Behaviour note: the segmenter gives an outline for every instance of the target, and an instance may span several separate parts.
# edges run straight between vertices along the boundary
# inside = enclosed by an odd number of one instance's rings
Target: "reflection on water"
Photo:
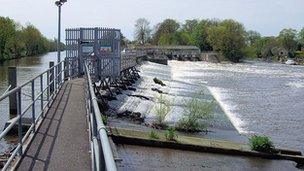
[[[8,87],[8,67],[12,66],[16,66],[17,68],[17,85],[20,85],[24,83],[34,77],[38,75],[47,69],[50,61],[54,61],[56,64],[57,58],[57,54],[56,52],[52,52],[40,56],[32,57],[26,57],[19,59],[7,61],[1,64],[0,65],[0,94],[1,96]],[[8,100],[3,100],[5,101],[0,102],[0,133],[3,129],[5,124],[9,119],[8,110]],[[65,53],[63,52],[61,53],[63,59],[65,57]],[[23,92],[28,94],[30,93],[28,92]],[[1,144],[0,142],[0,146],[1,148]]]

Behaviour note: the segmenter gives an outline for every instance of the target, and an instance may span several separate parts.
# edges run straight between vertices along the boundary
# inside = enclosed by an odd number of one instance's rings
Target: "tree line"
[[[19,24],[13,20],[7,17],[0,17],[0,62],[6,60],[19,58],[27,56],[33,56],[56,50],[56,44],[57,40],[50,40],[43,36],[39,30],[34,26],[30,24],[26,25],[25,27]],[[61,44],[61,48],[63,48],[64,44]]]
[[[266,37],[261,36],[258,32],[250,30],[246,32],[244,25],[241,23],[231,19],[224,20],[212,19],[206,19],[200,20],[196,19],[192,20],[187,20],[182,23],[172,19],[167,19],[158,24],[152,29],[148,20],[144,18],[141,18],[135,21],[135,44],[142,45],[152,44],[153,45],[191,45],[199,47],[203,51],[215,51],[220,53],[231,61],[236,62],[245,57],[250,58],[262,58],[266,59],[279,56],[282,51],[286,52],[289,57],[295,57],[304,46],[304,28],[298,32],[293,29],[283,29],[277,37],[274,36]]]

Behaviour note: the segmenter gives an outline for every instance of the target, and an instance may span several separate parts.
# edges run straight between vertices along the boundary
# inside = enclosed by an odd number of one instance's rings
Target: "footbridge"
[[[105,28],[77,28],[77,29],[66,29],[66,43],[67,47],[65,60],[55,65],[51,61],[50,68],[22,85],[12,88],[0,97],[0,103],[7,104],[7,111],[12,117],[0,135],[1,140],[11,141],[14,147],[7,153],[7,158],[2,161],[2,170],[116,170],[115,162],[105,126],[103,122],[103,117],[98,105],[98,99],[95,94],[100,88],[107,89],[111,92],[111,85],[117,85],[127,80],[131,77],[137,77],[136,59],[146,54],[139,51],[121,53],[120,44],[120,38],[121,34],[120,30]],[[13,115],[10,109],[13,105],[16,109]]]

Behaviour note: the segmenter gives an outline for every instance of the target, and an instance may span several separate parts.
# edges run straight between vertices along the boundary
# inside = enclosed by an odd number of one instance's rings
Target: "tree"
[[[154,36],[154,43],[157,44],[162,44],[164,42],[168,42],[170,45],[170,42],[175,42],[173,41],[176,37],[176,33],[180,27],[179,22],[178,24],[175,20],[169,19],[167,19],[160,23],[156,26],[156,30]]]
[[[212,51],[213,49],[210,43],[207,38],[208,36],[208,29],[213,26],[216,26],[218,23],[218,21],[214,20],[202,20],[197,24],[193,30],[192,35],[192,40],[194,45],[198,46],[201,50],[202,51]]]
[[[9,46],[7,44],[12,42],[12,40],[16,33],[16,23],[12,20],[8,18],[0,17],[0,61],[2,61],[6,59],[9,59],[9,56],[6,55],[5,51],[8,51],[5,49]]]
[[[193,20],[186,20],[184,25],[183,26],[183,30],[187,32],[191,32],[190,33],[194,31],[194,28],[198,25],[199,21],[200,20],[195,19]]]
[[[138,43],[142,44],[142,45],[147,43],[150,40],[151,32],[150,24],[148,20],[144,18],[140,18],[136,20],[135,29],[135,39],[136,39]]]
[[[296,38],[297,34],[297,31],[293,29],[283,29],[280,33],[278,37],[278,39],[282,47],[286,49],[287,51],[292,53],[296,50],[297,44]]]
[[[247,45],[251,46],[255,44],[260,38],[261,40],[261,36],[260,33],[257,32],[252,30],[250,30],[246,32],[246,41]]]
[[[298,38],[300,46],[303,47],[304,47],[304,28],[302,28],[298,34]]]
[[[239,62],[239,61],[243,56],[243,52],[245,45],[245,30],[243,25],[233,20],[225,20],[221,22],[216,26],[213,26],[208,29],[208,40],[211,44],[213,47],[213,49],[219,52],[227,58],[233,62]]]

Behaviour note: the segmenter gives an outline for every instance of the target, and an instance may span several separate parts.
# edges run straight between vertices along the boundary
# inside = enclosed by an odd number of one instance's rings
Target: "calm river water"
[[[19,59],[7,61],[1,64],[0,65],[0,95],[2,95],[7,88],[8,86],[8,67],[11,66],[16,66],[17,68],[17,79],[18,85],[19,85],[29,80],[35,76],[38,75],[47,69],[50,61],[54,61],[56,64],[57,58],[57,54],[56,52],[52,52],[40,56],[34,57],[26,57]],[[0,102],[0,133],[3,129],[5,124],[9,119],[9,116],[7,112],[7,104],[4,102]],[[2,139],[2,142],[0,142],[0,154],[5,144]],[[61,55],[63,59],[65,55],[63,51]]]

